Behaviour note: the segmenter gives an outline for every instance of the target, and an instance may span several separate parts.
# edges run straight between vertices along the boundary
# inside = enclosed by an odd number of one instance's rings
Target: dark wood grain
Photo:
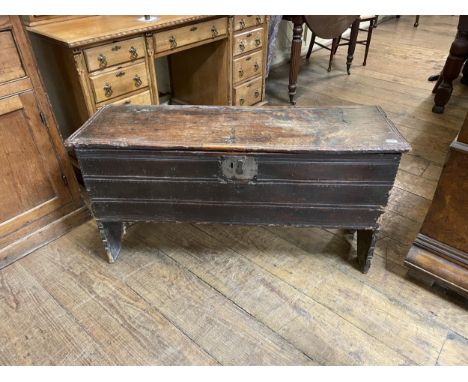
[[[253,108],[206,106],[133,106],[107,106],[97,113],[82,127],[66,141],[66,146],[78,148],[95,147],[103,148],[112,147],[140,149],[144,148],[178,150],[280,152],[325,152],[401,153],[409,150],[409,146],[379,107],[360,107],[312,108],[271,107]]]

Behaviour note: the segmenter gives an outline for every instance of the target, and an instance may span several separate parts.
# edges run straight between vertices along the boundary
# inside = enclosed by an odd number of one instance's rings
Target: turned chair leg
[[[332,46],[330,50],[330,56],[329,60],[328,73],[329,71],[330,73],[333,60],[334,54],[335,54],[338,47],[339,42],[340,38],[333,38],[332,42]]]
[[[375,19],[371,20],[370,21],[369,27],[368,31],[367,38],[365,46],[365,53],[364,57],[363,66],[366,66],[367,59],[371,41],[372,36],[372,32],[375,27]]]
[[[306,60],[309,60],[310,57],[312,52],[313,47],[315,43],[316,36],[315,33],[312,32],[311,40],[309,46],[308,51],[306,56]]]
[[[415,20],[414,27],[418,27],[419,25],[419,20],[420,16],[418,14],[415,18]]]

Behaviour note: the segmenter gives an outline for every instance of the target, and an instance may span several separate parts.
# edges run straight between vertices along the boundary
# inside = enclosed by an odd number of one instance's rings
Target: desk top
[[[80,148],[128,148],[135,149],[246,152],[267,152],[308,153],[315,152],[344,153],[398,153],[407,151],[411,148],[379,106],[326,107],[317,108],[295,107],[230,107],[208,106],[133,106],[108,106],[101,109],[66,141],[67,147]]]
[[[26,29],[31,32],[54,40],[69,47],[77,47],[115,38],[119,38],[129,35],[163,29],[202,20],[207,20],[217,16],[197,16],[193,15],[177,16],[164,15],[156,17],[158,19],[151,21],[145,21],[143,16],[96,16],[77,18],[61,21],[28,27]]]

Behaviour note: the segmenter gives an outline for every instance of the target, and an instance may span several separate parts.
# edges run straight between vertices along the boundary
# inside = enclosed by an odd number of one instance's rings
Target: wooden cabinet
[[[457,138],[452,142],[448,156],[439,180],[433,200],[420,231],[404,262],[410,269],[410,274],[431,284],[436,282],[468,298],[468,114]]]
[[[0,22],[0,109],[0,268],[65,232],[74,223],[86,218],[88,214],[81,204],[77,184],[68,162],[66,154],[31,54],[30,48],[19,18],[2,16]]]

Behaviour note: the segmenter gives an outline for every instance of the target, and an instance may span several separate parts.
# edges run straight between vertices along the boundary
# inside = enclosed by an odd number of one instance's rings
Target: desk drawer
[[[261,77],[250,81],[244,84],[234,87],[234,104],[238,106],[248,106],[256,104],[262,100],[262,79]]]
[[[111,101],[104,102],[96,106],[99,108],[103,106],[108,104],[117,105],[150,105],[152,104],[150,91],[146,89],[146,91],[135,94],[132,95],[115,101],[109,100]]]
[[[233,54],[234,56],[242,54],[261,47],[263,46],[264,32],[264,28],[258,28],[253,30],[238,34],[234,37],[234,41]]]
[[[84,50],[84,54],[89,72],[91,72],[111,66],[133,61],[146,56],[146,52],[144,38],[142,37],[138,37],[132,39],[119,41],[109,44],[102,45]]]
[[[227,30],[227,17],[199,23],[165,31],[154,35],[155,47],[155,52],[159,53],[175,49],[201,41],[215,38],[226,34]]]
[[[242,15],[237,15],[239,16],[234,16],[234,31],[237,31],[245,29],[250,27],[257,26],[263,24],[265,20],[265,16],[256,15],[250,15],[246,16]]]
[[[233,63],[233,82],[236,83],[250,78],[260,74],[263,72],[263,51],[259,51],[248,55],[235,59]]]
[[[105,100],[114,98],[119,96],[148,86],[148,80],[145,62],[140,62],[142,63],[119,67],[118,69],[102,74],[90,77],[95,97],[97,103]]]

